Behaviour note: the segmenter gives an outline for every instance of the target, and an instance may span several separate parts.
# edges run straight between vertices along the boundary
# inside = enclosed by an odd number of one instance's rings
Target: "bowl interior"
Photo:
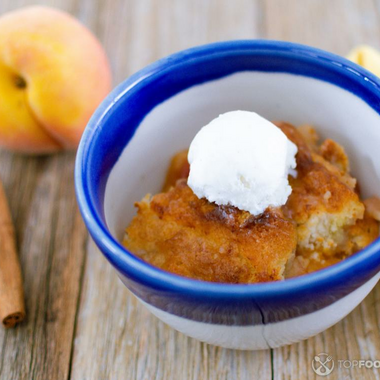
[[[140,200],[146,193],[158,193],[162,186],[170,159],[177,151],[187,148],[194,136],[200,128],[222,113],[233,110],[245,110],[254,111],[270,120],[282,120],[296,125],[307,124],[313,125],[323,138],[331,138],[343,145],[349,156],[353,175],[358,178],[363,197],[380,194],[380,117],[378,112],[358,96],[346,89],[327,81],[295,73],[277,72],[265,72],[257,70],[244,70],[217,79],[213,79],[187,88],[163,101],[146,114],[111,171],[105,188],[104,211],[108,228],[115,238],[120,241],[126,227],[135,213],[134,202]],[[152,94],[158,89],[151,88]],[[130,104],[125,103],[125,107],[130,108]],[[123,103],[118,108],[123,109]]]

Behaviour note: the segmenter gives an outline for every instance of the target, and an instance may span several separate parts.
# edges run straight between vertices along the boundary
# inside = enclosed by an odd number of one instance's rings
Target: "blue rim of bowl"
[[[312,292],[314,288],[327,289],[334,284],[343,284],[358,272],[373,272],[375,268],[380,267],[380,238],[356,254],[336,264],[319,271],[298,277],[275,282],[251,284],[224,284],[201,281],[180,276],[164,271],[145,262],[124,248],[111,234],[108,230],[105,223],[98,213],[89,193],[90,181],[87,174],[87,161],[93,139],[102,120],[114,104],[136,85],[185,60],[193,60],[209,54],[223,53],[234,50],[261,49],[273,52],[280,51],[294,51],[313,60],[330,63],[332,72],[335,67],[349,71],[357,76],[358,80],[365,82],[366,91],[372,92],[375,98],[380,99],[380,80],[368,71],[344,58],[322,50],[304,45],[281,41],[265,40],[235,40],[204,45],[179,52],[157,61],[134,74],[114,89],[96,110],[84,132],[77,153],[75,169],[75,186],[78,203],[85,223],[92,237],[102,252],[116,269],[123,274],[134,279],[143,284],[155,288],[190,296],[232,299],[257,298],[255,299],[285,296],[295,297],[298,292],[305,291]],[[376,105],[365,102],[380,114],[380,102]],[[312,74],[301,73],[304,76],[313,77]]]

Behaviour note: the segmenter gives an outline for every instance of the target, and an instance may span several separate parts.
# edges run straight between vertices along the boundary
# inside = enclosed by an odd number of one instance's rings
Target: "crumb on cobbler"
[[[361,201],[357,181],[350,173],[349,159],[343,147],[333,140],[327,139],[321,142],[313,126],[305,125],[296,128],[288,123],[278,122],[276,124],[297,147],[297,177],[288,176],[292,191],[285,206],[277,208],[269,208],[262,214],[255,217],[232,206],[218,206],[203,199],[198,199],[186,183],[189,171],[186,150],[178,153],[172,159],[162,193],[153,196],[149,195],[136,204],[138,213],[127,228],[123,244],[131,251],[146,261],[162,269],[184,276],[206,281],[232,283],[251,283],[281,280],[285,278],[303,275],[337,263],[365,247],[379,236],[380,200],[375,197]]]

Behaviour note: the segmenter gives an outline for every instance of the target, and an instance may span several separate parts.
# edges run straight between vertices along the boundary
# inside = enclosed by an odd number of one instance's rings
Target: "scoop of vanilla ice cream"
[[[269,206],[277,207],[285,204],[291,192],[291,188],[288,181],[288,175],[294,171],[296,164],[295,156],[297,152],[297,148],[277,126],[254,112],[242,111],[233,111],[221,115],[200,130],[191,143],[188,155],[190,170],[188,185],[199,198],[204,198],[219,205],[231,205],[255,215],[262,213]]]

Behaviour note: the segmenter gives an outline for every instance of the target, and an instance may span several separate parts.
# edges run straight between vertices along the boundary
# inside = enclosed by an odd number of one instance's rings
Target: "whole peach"
[[[28,153],[48,153],[63,149],[75,148],[78,144],[83,131],[91,115],[111,88],[111,76],[109,64],[103,48],[91,32],[70,15],[59,10],[40,6],[33,6],[10,12],[0,18],[0,145],[13,150]]]

